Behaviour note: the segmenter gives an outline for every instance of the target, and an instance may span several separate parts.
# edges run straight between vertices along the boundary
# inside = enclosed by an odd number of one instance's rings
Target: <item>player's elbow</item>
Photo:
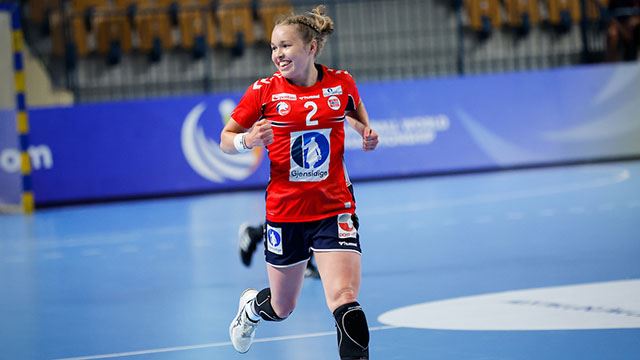
[[[220,144],[220,147],[223,152],[227,154],[234,154],[237,152],[227,147],[222,144]]]

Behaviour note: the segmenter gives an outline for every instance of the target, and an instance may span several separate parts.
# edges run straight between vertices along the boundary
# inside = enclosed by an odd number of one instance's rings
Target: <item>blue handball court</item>
[[[629,161],[588,165],[360,183],[356,184],[363,248],[363,281],[361,297],[371,328],[371,359],[639,359],[640,349],[640,162]],[[42,209],[32,216],[0,216],[0,339],[2,359],[290,359],[328,360],[337,358],[334,321],[325,307],[321,282],[307,278],[296,312],[284,323],[264,323],[258,328],[256,341],[248,354],[236,354],[229,342],[227,327],[236,310],[238,296],[244,288],[266,286],[263,255],[258,252],[250,269],[239,263],[237,232],[240,222],[260,222],[264,204],[262,190],[166,199]]]
[[[640,72],[639,63],[581,66],[552,70],[445,78],[366,82],[358,86],[381,142],[375,152],[361,152],[361,137],[347,128],[344,159],[354,184],[363,253],[362,286],[359,300],[367,314],[371,337],[370,352],[373,360],[640,360]],[[246,287],[262,288],[268,285],[261,248],[248,269],[239,262],[238,229],[243,222],[258,224],[264,219],[264,187],[269,178],[267,154],[262,148],[233,157],[219,151],[220,130],[243,94],[233,92],[29,109],[29,155],[19,153],[14,111],[0,112],[0,202],[20,201],[22,185],[31,183],[37,209],[33,215],[0,214],[0,360],[143,359],[166,360],[334,360],[338,358],[334,319],[326,307],[321,281],[307,278],[295,312],[284,322],[260,324],[254,345],[247,354],[236,354],[229,341],[228,326],[236,312],[239,295]],[[31,158],[32,174],[20,173],[20,159]]]

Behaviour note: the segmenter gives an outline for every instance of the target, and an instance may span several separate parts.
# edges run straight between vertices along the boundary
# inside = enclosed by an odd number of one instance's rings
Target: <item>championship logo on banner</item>
[[[206,136],[204,129],[200,123],[203,114],[207,109],[205,102],[201,102],[190,111],[184,120],[181,133],[183,154],[193,170],[201,176],[210,181],[220,183],[228,179],[233,180],[243,180],[252,175],[262,160],[262,148],[256,148],[252,151],[247,153],[230,155],[225,153],[221,150],[218,142]],[[236,105],[232,99],[224,99],[218,105],[219,116],[224,125],[230,119],[230,115]],[[212,115],[204,118],[211,119]],[[214,127],[209,124],[209,128]]]

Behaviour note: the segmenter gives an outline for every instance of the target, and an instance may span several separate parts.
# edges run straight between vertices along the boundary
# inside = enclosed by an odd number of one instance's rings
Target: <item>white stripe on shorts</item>
[[[295,263],[294,264],[284,265],[276,265],[272,264],[267,261],[267,265],[268,264],[273,267],[278,268],[287,268],[292,267],[307,261],[310,260],[310,256],[309,258],[303,260]]]
[[[361,255],[361,252],[351,249],[316,249],[312,247],[310,249],[315,252],[354,252]]]

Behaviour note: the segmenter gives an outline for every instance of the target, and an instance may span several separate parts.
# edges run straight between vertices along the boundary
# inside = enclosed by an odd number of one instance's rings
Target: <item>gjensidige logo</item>
[[[184,120],[181,133],[181,142],[183,153],[187,161],[194,171],[204,178],[213,182],[221,183],[229,179],[238,181],[245,179],[255,172],[262,158],[262,149],[258,148],[251,152],[234,155],[223,153],[216,141],[206,136],[203,127],[199,124],[202,116],[208,106],[203,102],[193,107]],[[231,113],[237,104],[231,99],[222,100],[218,107],[221,120],[225,123],[229,120]]]
[[[331,129],[321,129],[319,130],[295,132],[291,133],[291,146],[290,173],[289,180],[297,182],[312,182],[324,180],[328,177],[329,170],[330,146],[330,135]]]

